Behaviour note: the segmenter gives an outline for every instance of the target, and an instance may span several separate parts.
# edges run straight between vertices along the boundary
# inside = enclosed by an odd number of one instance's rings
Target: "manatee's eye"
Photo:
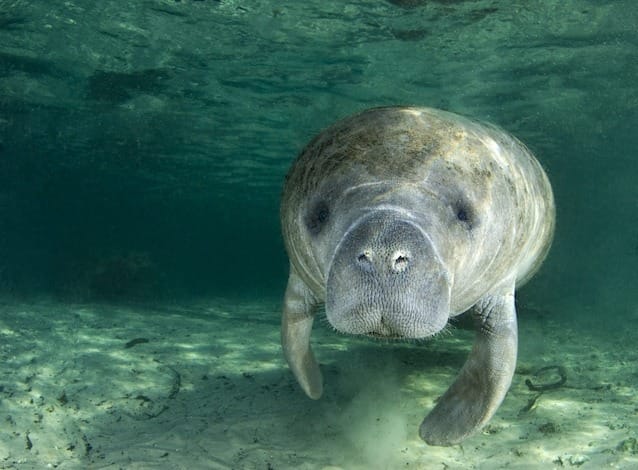
[[[318,201],[309,212],[306,217],[306,225],[309,231],[312,235],[316,235],[320,233],[323,227],[328,220],[330,213],[328,204],[324,201]]]
[[[453,208],[457,221],[463,223],[470,231],[476,226],[477,222],[477,218],[474,210],[472,206],[468,203],[464,201],[459,200],[454,204]]]

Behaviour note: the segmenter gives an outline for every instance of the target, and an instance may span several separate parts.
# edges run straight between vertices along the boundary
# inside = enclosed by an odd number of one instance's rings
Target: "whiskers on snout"
[[[374,332],[354,334],[342,331],[333,326],[328,319],[325,309],[325,305],[321,305],[316,314],[316,319],[321,327],[329,329],[342,336],[362,338],[367,338],[383,344],[394,344],[398,343],[417,344],[424,343],[434,338],[442,336],[448,337],[452,335],[458,328],[455,324],[450,322],[446,323],[442,329],[430,335],[419,338],[408,337],[397,335],[386,335]]]

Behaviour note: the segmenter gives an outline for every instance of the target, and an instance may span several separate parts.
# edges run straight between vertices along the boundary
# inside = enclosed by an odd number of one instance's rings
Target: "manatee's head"
[[[326,285],[326,314],[331,325],[340,332],[390,338],[422,338],[431,336],[443,329],[449,319],[451,283],[448,273],[430,237],[416,221],[400,212],[391,210],[373,210],[352,223],[344,232],[336,247],[328,269]]]

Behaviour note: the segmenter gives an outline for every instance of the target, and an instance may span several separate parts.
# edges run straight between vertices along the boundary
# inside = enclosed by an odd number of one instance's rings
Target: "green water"
[[[182,295],[233,291],[239,295],[268,294],[284,285],[288,266],[280,239],[277,216],[280,187],[289,163],[312,135],[342,116],[372,106],[391,104],[429,105],[495,122],[525,141],[543,162],[554,185],[558,208],[558,228],[554,250],[537,283],[549,298],[617,302],[618,286],[635,285],[638,235],[635,185],[637,34],[638,9],[634,2],[548,1],[502,2],[491,1],[301,2],[293,4],[227,1],[61,2],[4,1],[0,3],[0,253],[2,290],[29,295],[48,293],[79,296]],[[94,279],[123,259],[138,285],[122,286]]]
[[[553,185],[558,210],[555,243],[543,268],[518,296],[521,304],[549,311],[567,324],[604,325],[636,332],[638,301],[638,159],[638,5],[635,1],[543,0],[515,1],[479,0],[306,1],[295,2],[219,0],[51,1],[0,0],[0,293],[4,299],[23,301],[46,298],[62,302],[184,302],[221,296],[278,301],[284,290],[289,267],[280,236],[278,209],[281,186],[289,164],[312,136],[341,117],[375,105],[408,104],[437,107],[497,124],[524,141],[543,164]],[[277,309],[268,308],[269,327],[277,328]]]

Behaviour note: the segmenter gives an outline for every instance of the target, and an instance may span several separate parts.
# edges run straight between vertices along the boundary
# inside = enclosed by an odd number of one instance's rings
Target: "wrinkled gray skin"
[[[501,403],[511,383],[517,357],[517,329],[514,302],[514,290],[533,275],[548,251],[553,233],[555,212],[551,186],[542,168],[525,146],[499,129],[446,112],[425,108],[389,107],[369,110],[336,123],[311,141],[291,167],[283,190],[281,216],[283,233],[290,262],[290,275],[284,301],[282,343],[286,359],[302,388],[311,399],[322,395],[322,377],[309,343],[315,308],[324,302],[329,323],[339,332],[383,338],[428,338],[443,330],[449,319],[470,310],[476,321],[476,338],[472,350],[459,375],[420,426],[420,436],[430,445],[451,445],[459,442],[485,425]]]

